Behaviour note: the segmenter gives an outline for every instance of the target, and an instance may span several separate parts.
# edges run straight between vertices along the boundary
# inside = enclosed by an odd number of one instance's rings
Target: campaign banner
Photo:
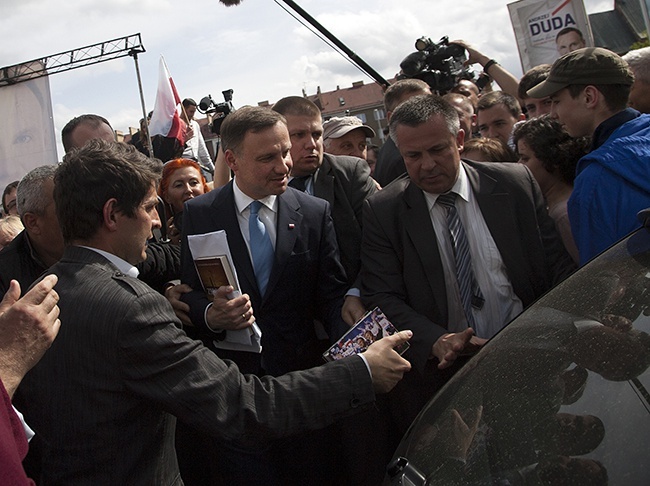
[[[0,130],[0,195],[8,183],[21,179],[29,171],[40,166],[58,163],[49,80],[46,76],[13,84],[0,86],[0,113],[2,113],[2,130]],[[28,73],[30,69],[28,65],[22,65]]]
[[[522,68],[524,72],[535,66],[546,63],[551,64],[560,56],[556,42],[557,34],[568,26],[580,30],[587,46],[593,46],[593,38],[587,14],[582,0],[521,0],[507,5],[517,42]]]

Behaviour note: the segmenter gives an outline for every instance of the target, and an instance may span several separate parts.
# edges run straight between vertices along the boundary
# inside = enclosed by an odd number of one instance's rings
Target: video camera
[[[225,101],[221,103],[215,103],[210,94],[209,95],[201,99],[198,107],[200,112],[207,115],[212,113],[213,117],[210,126],[211,132],[219,135],[221,126],[226,116],[228,116],[231,112],[235,111],[232,101],[233,89],[229,89],[221,92]]]
[[[449,91],[462,79],[473,79],[475,74],[464,65],[467,59],[464,48],[456,44],[450,44],[446,35],[437,44],[426,37],[422,37],[416,41],[415,46],[417,51],[408,55],[400,64],[402,72],[397,79],[416,78],[425,81],[433,91],[441,95]]]

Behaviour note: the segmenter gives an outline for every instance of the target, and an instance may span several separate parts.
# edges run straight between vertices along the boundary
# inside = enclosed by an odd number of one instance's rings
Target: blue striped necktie
[[[259,217],[259,211],[262,205],[261,201],[254,201],[250,204],[249,227],[249,240],[255,275],[260,293],[263,297],[270,275],[274,260],[274,249],[265,226]]]
[[[469,325],[476,330],[476,325],[472,310],[472,306],[479,309],[483,307],[484,300],[483,295],[477,282],[472,268],[471,255],[466,234],[455,205],[457,194],[450,191],[449,193],[438,196],[437,200],[446,210],[446,216],[448,228],[450,233],[456,268],[456,276],[459,288],[462,305]]]

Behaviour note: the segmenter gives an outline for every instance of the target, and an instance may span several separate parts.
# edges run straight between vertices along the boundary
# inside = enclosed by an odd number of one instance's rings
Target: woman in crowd
[[[189,159],[178,158],[169,161],[164,164],[162,176],[158,192],[164,202],[167,218],[167,236],[176,244],[180,244],[181,217],[185,201],[203,194],[210,190],[197,162]]]
[[[567,202],[571,194],[578,160],[587,153],[590,141],[586,138],[574,139],[568,134],[559,122],[546,116],[529,120],[516,128],[514,132],[514,139],[519,155],[519,162],[525,164],[531,171],[539,185],[546,200],[550,216],[554,219],[557,229],[561,236],[565,247],[576,263],[580,262],[578,252],[572,235],[567,212]]]

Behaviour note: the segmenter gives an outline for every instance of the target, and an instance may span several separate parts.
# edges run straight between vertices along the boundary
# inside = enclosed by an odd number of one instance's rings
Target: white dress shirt
[[[250,247],[249,220],[250,210],[249,206],[254,200],[240,190],[237,184],[237,178],[235,177],[233,183],[233,190],[236,209],[237,213],[237,217],[242,235],[246,243],[251,261],[253,261]],[[276,248],[277,229],[276,231],[278,201],[276,195],[270,195],[259,200],[262,204],[259,210],[258,215],[264,225],[269,236],[274,249]]]
[[[452,189],[457,195],[456,206],[459,217],[465,229],[469,245],[474,275],[486,302],[481,309],[471,308],[477,326],[476,335],[483,338],[490,338],[523,310],[522,302],[516,295],[508,278],[503,260],[483,217],[469,182],[463,165],[461,164],[458,177]],[[446,220],[446,209],[440,205],[435,205],[438,195],[424,192],[437,241],[443,266],[447,292],[448,314],[447,326],[450,332],[460,332],[468,327],[460,296],[456,275],[454,255]]]
[[[186,147],[182,155],[183,157],[198,161],[203,166],[211,170],[214,170],[214,165],[201,132],[200,125],[194,120],[190,120],[190,127],[194,133],[193,137],[186,141]]]

